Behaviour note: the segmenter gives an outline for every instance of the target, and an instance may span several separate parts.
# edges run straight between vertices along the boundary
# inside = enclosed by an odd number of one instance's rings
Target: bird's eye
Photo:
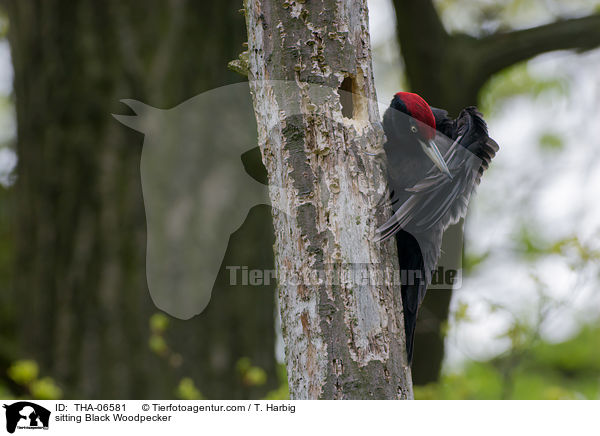
[[[413,126],[410,126],[410,131],[413,133],[417,133],[418,130],[416,126],[415,125],[411,125]]]

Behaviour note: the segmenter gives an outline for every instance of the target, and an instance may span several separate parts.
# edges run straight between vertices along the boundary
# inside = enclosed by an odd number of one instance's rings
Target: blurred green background
[[[145,276],[145,219],[138,169],[143,137],[118,124],[109,114],[127,112],[118,100],[130,97],[160,108],[170,108],[202,92],[245,79],[226,67],[243,49],[246,33],[240,1],[201,2],[152,0],[142,9],[139,2],[0,0],[0,398],[158,398],[205,399],[288,398],[274,287],[229,286],[224,266],[219,273],[208,310],[189,321],[177,320],[157,311],[149,297]],[[430,292],[420,320],[413,371],[416,399],[600,399],[600,202],[600,141],[595,130],[600,118],[600,1],[488,0],[369,0],[375,81],[382,108],[399,89],[419,92],[434,106],[448,108],[452,115],[467,104],[478,104],[501,150],[483,181],[466,222],[463,283],[459,290]],[[273,265],[271,216],[268,207],[256,207],[230,240],[224,264],[270,269]],[[243,163],[251,174],[264,170],[254,155],[247,155]],[[524,30],[557,24],[534,36]]]

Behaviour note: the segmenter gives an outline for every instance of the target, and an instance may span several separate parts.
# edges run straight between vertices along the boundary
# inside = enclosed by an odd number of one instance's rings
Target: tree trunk
[[[171,320],[167,345],[184,357],[181,367],[150,352],[148,317],[156,311],[147,289],[145,269],[146,227],[139,172],[142,137],[117,123],[109,114],[123,112],[121,98],[135,98],[160,107],[174,106],[200,92],[240,80],[225,65],[238,54],[245,36],[239,0],[222,0],[217,2],[155,1],[144,2],[31,0],[5,2],[10,21],[10,40],[15,71],[15,90],[18,127],[17,212],[17,252],[16,289],[22,352],[19,357],[33,357],[41,364],[44,375],[54,376],[69,398],[170,398],[182,376],[191,376],[202,393],[209,398],[257,398],[277,385],[274,354],[273,288],[229,286],[227,272],[223,267],[213,291],[213,301],[205,312],[190,321]],[[272,226],[266,208],[254,210],[242,228],[233,237],[224,263],[267,269],[272,265]],[[248,357],[268,372],[267,383],[261,386],[245,386],[235,366],[240,357]],[[244,248],[254,243],[252,253]]]
[[[374,231],[391,212],[387,209],[375,217],[376,204],[387,192],[381,161],[363,152],[381,150],[383,138],[373,81],[366,0],[324,0],[320,2],[245,0],[249,40],[249,74],[259,133],[259,144],[268,174],[274,214],[276,264],[279,284],[279,297],[291,397],[298,399],[404,399],[413,397],[410,370],[407,366],[400,292],[389,280],[345,280],[354,273],[371,278],[398,268],[394,243],[389,241],[383,244],[373,242]]]

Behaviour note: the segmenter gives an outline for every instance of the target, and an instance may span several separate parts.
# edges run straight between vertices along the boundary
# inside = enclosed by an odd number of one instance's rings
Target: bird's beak
[[[453,178],[438,148],[433,140],[429,140],[427,143],[423,141],[419,140],[422,148],[425,153],[431,160],[437,168],[451,180],[454,179]]]

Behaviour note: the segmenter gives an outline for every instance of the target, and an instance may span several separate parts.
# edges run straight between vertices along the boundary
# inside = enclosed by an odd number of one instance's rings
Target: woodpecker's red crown
[[[433,129],[433,131],[429,131],[426,136],[430,137],[435,136],[436,123],[435,118],[428,103],[421,97],[417,94],[408,92],[399,92],[394,95],[397,97],[404,103],[409,115],[427,125]]]

